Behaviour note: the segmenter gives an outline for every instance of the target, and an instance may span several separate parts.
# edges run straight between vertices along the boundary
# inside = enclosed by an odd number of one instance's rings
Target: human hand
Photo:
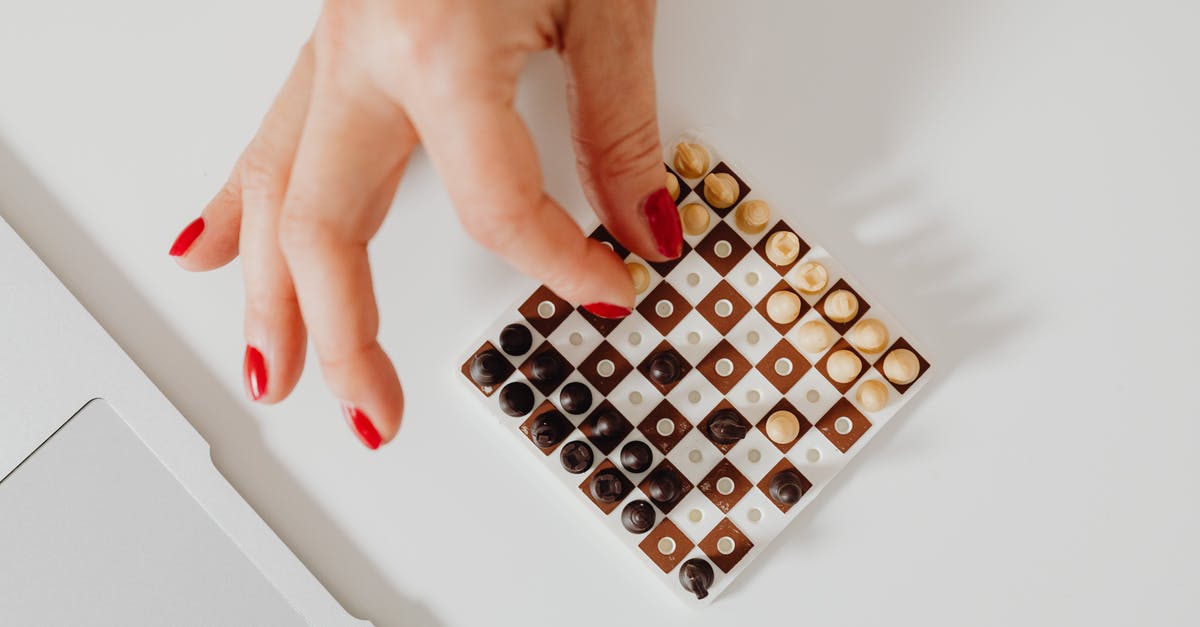
[[[604,317],[624,317],[635,302],[632,284],[622,262],[605,245],[589,239],[555,201],[545,194],[536,152],[525,125],[512,106],[518,76],[527,53],[555,47],[566,64],[577,168],[589,201],[610,232],[630,250],[654,262],[680,255],[682,235],[677,208],[666,189],[656,117],[652,56],[654,4],[651,0],[329,0],[280,93],[219,193],[177,239],[169,252],[185,270],[208,271],[241,255],[245,288],[245,375],[248,394],[256,401],[275,403],[289,395],[303,368],[307,337],[311,334],[326,382],[361,441],[372,450],[396,435],[403,410],[403,392],[394,367],[377,341],[378,319],[366,247],[389,209],[411,151],[420,141],[444,181],[463,227],[477,241],[568,300]]]

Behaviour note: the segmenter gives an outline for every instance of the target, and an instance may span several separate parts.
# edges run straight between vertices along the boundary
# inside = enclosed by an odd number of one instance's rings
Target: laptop
[[[15,627],[29,625],[370,625],[349,615],[216,470],[204,440],[0,217],[0,625]]]

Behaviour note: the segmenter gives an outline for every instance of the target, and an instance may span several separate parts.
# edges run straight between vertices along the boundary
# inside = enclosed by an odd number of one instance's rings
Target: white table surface
[[[0,211],[207,438],[219,468],[351,612],[382,625],[565,624],[569,625],[902,624],[1182,625],[1200,622],[1200,450],[1198,292],[1200,209],[1199,3],[1084,0],[736,3],[665,2],[660,8],[657,58],[663,135],[701,127],[918,334],[942,375],[713,606],[699,613],[682,607],[517,448],[451,377],[464,346],[513,296],[533,286],[471,244],[457,226],[435,173],[422,154],[414,157],[389,218],[371,250],[382,312],[382,338],[406,382],[409,413],[393,445],[368,453],[350,434],[313,368],[289,400],[275,408],[253,405],[242,394],[241,286],[237,265],[209,275],[184,275],[165,254],[170,242],[217,188],[267,105],[318,9],[316,2],[0,2]],[[583,218],[587,212],[573,174],[560,66],[549,53],[531,59],[519,99],[542,153],[550,191]]]

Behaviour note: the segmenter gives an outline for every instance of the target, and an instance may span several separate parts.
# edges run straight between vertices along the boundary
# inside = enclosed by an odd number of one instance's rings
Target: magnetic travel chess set
[[[823,249],[795,230],[778,213],[795,209],[768,197],[697,137],[688,136],[666,146],[667,187],[679,206],[685,241],[680,259],[650,263],[627,251],[601,226],[591,234],[623,257],[638,295],[634,313],[621,320],[603,319],[565,302],[543,286],[511,308],[473,345],[460,370],[471,389],[510,432],[665,583],[689,604],[710,603],[763,550],[929,379],[929,364],[911,342],[911,336]]]

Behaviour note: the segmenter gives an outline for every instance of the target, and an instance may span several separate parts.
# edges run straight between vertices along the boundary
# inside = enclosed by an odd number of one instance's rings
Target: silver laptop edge
[[[212,465],[208,444],[5,222],[0,217],[0,481],[8,475],[92,399],[104,398],[131,430],[250,561],[304,619],[311,625],[370,625],[349,615]]]

